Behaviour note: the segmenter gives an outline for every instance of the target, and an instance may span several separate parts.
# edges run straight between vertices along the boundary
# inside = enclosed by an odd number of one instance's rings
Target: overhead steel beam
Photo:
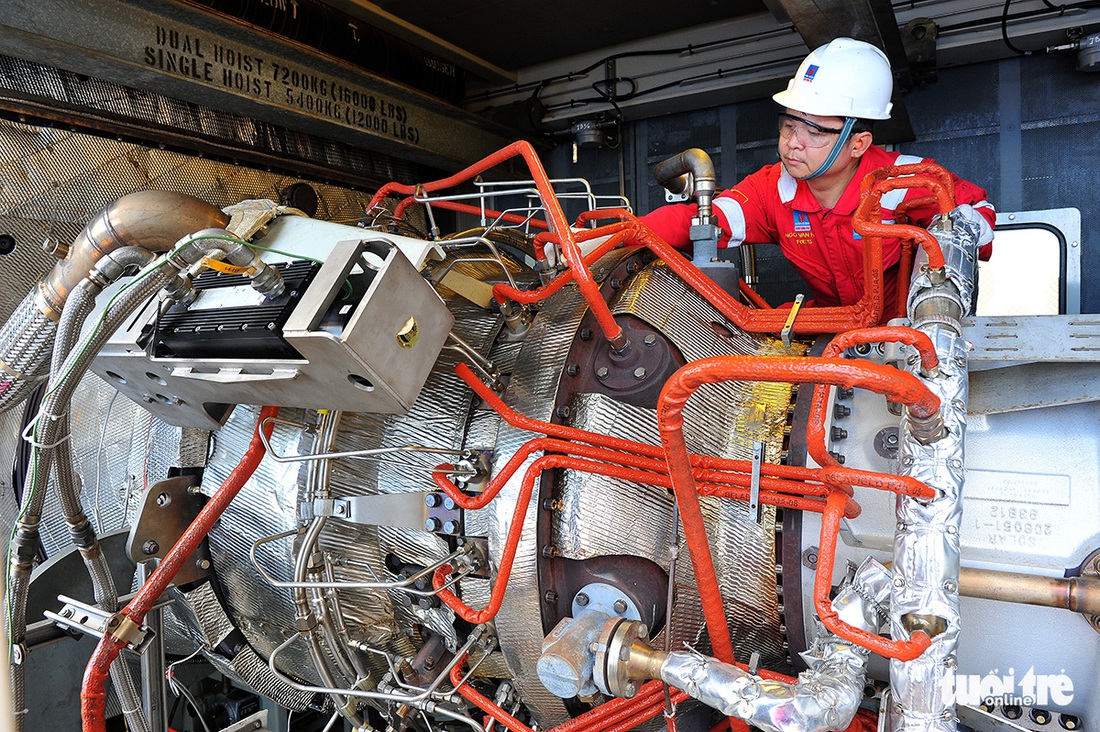
[[[328,4],[368,23],[374,27],[400,38],[453,63],[493,83],[517,83],[519,74],[500,67],[390,13],[375,3],[364,0],[327,0]]]
[[[838,37],[846,36],[871,43],[884,51],[890,61],[894,76],[893,108],[891,118],[876,125],[876,136],[879,142],[895,143],[911,141],[915,136],[902,95],[912,85],[908,63],[897,20],[889,0],[778,0],[809,48],[816,48]]]
[[[517,134],[436,99],[288,41],[263,34],[241,23],[174,0],[99,0],[89,3],[66,0],[9,0],[0,19],[0,47],[14,56],[285,126],[441,169],[451,169],[468,164],[511,142]]]

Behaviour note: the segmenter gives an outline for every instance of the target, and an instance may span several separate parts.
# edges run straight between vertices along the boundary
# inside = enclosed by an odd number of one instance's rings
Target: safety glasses
[[[821,148],[830,144],[844,130],[827,128],[800,117],[784,113],[778,113],[778,128],[780,138],[786,141],[795,135],[808,148]]]

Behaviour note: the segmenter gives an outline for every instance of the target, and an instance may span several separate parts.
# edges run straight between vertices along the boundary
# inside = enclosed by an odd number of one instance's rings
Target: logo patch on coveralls
[[[808,213],[796,210],[793,210],[793,227],[795,232],[811,232],[811,225]]]
[[[809,65],[804,75],[803,79],[808,82],[812,82],[819,68],[817,65]]]

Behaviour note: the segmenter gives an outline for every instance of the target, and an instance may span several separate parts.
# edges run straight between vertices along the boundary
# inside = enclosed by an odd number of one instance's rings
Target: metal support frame
[[[510,142],[514,133],[421,93],[195,7],[170,0],[103,0],[94,4],[16,0],[0,20],[0,40],[8,54],[316,134],[429,165],[448,168],[472,162]]]

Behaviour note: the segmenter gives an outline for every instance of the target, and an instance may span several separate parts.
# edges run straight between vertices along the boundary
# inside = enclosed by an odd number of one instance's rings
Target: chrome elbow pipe
[[[108,253],[127,246],[136,246],[151,252],[168,252],[181,237],[198,230],[228,225],[229,217],[215,206],[189,195],[164,191],[139,191],[115,200],[94,217],[74,241],[67,254],[39,283],[35,302],[39,310],[53,321],[58,321],[69,291],[90,273],[97,262]]]
[[[695,193],[698,203],[698,215],[702,223],[709,223],[711,215],[711,206],[716,190],[716,174],[713,162],[706,152],[698,148],[691,148],[656,165],[653,170],[654,181],[674,194]]]

